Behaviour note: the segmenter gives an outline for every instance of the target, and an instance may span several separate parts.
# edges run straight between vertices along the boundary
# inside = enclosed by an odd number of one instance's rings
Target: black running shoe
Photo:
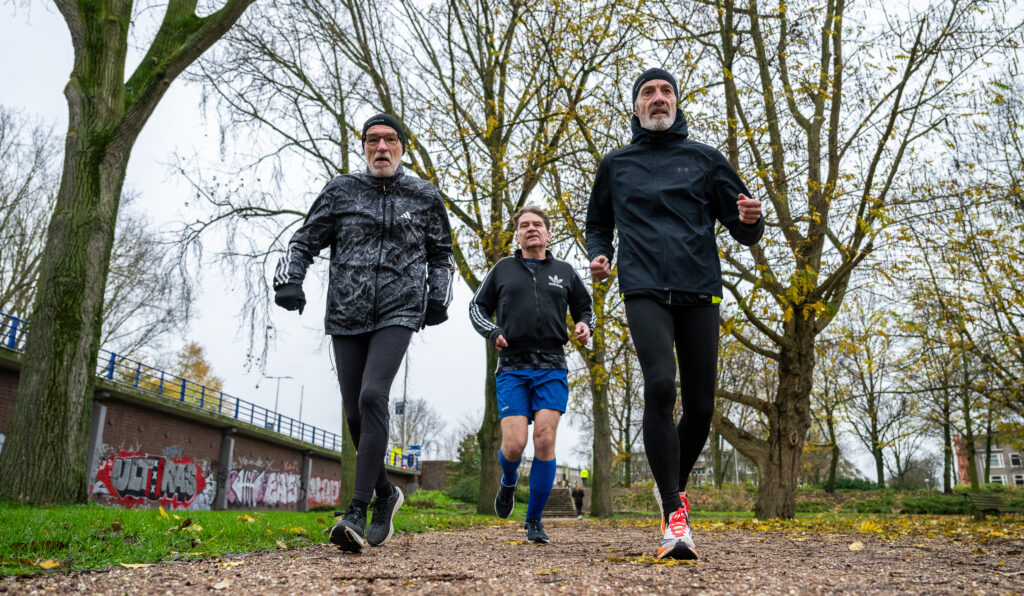
[[[335,523],[330,532],[330,542],[338,546],[340,550],[356,553],[360,553],[365,544],[364,538],[366,525],[365,514],[351,504],[348,510],[339,522]]]
[[[550,539],[546,534],[544,530],[542,521],[539,519],[527,519],[524,525],[526,532],[528,541],[544,544],[550,543]]]
[[[394,533],[393,518],[404,502],[404,494],[397,486],[393,486],[391,495],[383,498],[378,496],[371,505],[373,514],[366,535],[367,542],[372,546],[379,546],[388,540]]]
[[[495,498],[494,505],[495,514],[502,518],[508,518],[511,514],[514,508],[514,496],[516,488],[515,484],[511,486],[506,486],[503,482],[499,482],[499,490]]]

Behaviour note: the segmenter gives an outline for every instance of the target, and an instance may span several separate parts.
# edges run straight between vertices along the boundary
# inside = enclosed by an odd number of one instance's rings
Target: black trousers
[[[368,503],[375,489],[381,494],[390,494],[390,483],[387,478],[384,461],[389,439],[389,396],[392,383],[408,347],[413,330],[405,327],[390,326],[375,331],[357,335],[332,336],[336,365],[346,420],[357,451],[355,487],[353,499]]]
[[[685,490],[689,475],[702,450],[709,434],[713,415],[719,338],[719,307],[715,305],[670,306],[653,299],[637,297],[626,299],[627,321],[644,377],[644,394],[643,435],[649,464],[665,505],[678,507],[678,492]],[[677,355],[683,415],[677,425],[674,420],[673,411],[677,396],[675,382],[677,367]]]

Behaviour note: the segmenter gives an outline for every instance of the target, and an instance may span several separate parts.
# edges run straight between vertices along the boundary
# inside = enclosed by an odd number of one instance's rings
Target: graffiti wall
[[[335,505],[339,503],[340,487],[340,480],[315,476],[311,476],[309,485],[308,506],[313,507],[321,505]]]
[[[210,509],[216,491],[215,482],[202,464],[180,454],[151,455],[141,451],[121,451],[101,461],[97,469],[95,480],[91,487],[91,498],[128,507],[142,507],[154,505],[178,509]]]
[[[251,469],[233,469],[230,473],[228,500],[229,506],[240,507],[280,507],[296,504],[301,499],[301,481],[298,473],[290,472],[280,472]]]

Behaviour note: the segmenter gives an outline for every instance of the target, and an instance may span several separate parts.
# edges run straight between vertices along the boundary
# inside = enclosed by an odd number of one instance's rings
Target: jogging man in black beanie
[[[764,226],[760,201],[756,200],[720,151],[689,139],[682,111],[678,107],[678,89],[675,79],[664,69],[652,68],[640,75],[633,86],[632,143],[606,155],[599,165],[588,208],[586,239],[592,277],[602,280],[610,276],[614,228],[618,228],[618,273],[620,290],[624,297],[628,324],[644,377],[643,438],[662,509],[662,538],[656,556],[689,559],[697,558],[689,521],[689,505],[685,490],[688,478],[709,434],[714,408],[722,280],[715,235],[715,221],[722,223],[736,241],[749,247],[760,239]],[[674,422],[676,354],[678,358],[683,414],[677,426]]]
[[[426,181],[405,174],[400,163],[406,141],[400,122],[386,113],[369,118],[362,129],[367,171],[341,175],[330,181],[313,204],[302,226],[294,233],[277,267],[273,284],[276,304],[288,310],[302,311],[306,302],[301,285],[311,261],[327,246],[331,256],[325,324],[327,335],[331,335],[346,420],[357,451],[355,490],[346,514],[331,530],[330,541],[346,551],[360,552],[366,542],[377,547],[393,535],[393,517],[404,501],[404,494],[389,482],[383,465],[388,444],[389,396],[391,386],[415,330],[445,322],[451,297],[454,266],[451,232],[444,205],[436,188]],[[374,491],[373,513],[368,530],[365,519]]]

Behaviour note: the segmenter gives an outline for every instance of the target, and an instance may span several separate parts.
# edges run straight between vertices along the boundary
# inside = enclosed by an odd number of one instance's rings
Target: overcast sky
[[[145,211],[153,227],[167,232],[182,220],[193,219],[184,204],[195,193],[168,167],[176,153],[216,159],[219,139],[214,121],[206,125],[200,115],[198,87],[176,80],[144,128],[133,150],[124,188],[139,191],[137,207]],[[0,103],[54,123],[56,135],[63,136],[67,125],[67,108],[63,93],[73,60],[70,38],[62,18],[51,4],[37,1],[18,10],[4,4],[0,29]],[[446,434],[469,416],[478,421],[483,411],[484,358],[483,341],[473,330],[466,311],[471,292],[459,276],[448,323],[415,334],[410,350],[409,395],[427,399],[448,423]],[[280,412],[293,417],[299,417],[299,394],[303,392],[302,421],[340,434],[340,396],[323,333],[324,285],[312,275],[304,286],[309,303],[302,316],[278,309],[273,314],[279,336],[268,359],[266,374],[292,376],[280,382]],[[237,313],[242,291],[227,287],[217,271],[204,273],[189,334],[171,347],[175,351],[188,339],[203,345],[216,375],[223,379],[225,392],[269,408],[274,406],[276,381],[261,380],[259,371],[245,371],[246,342]],[[579,435],[565,419],[560,427],[556,453],[559,463],[582,464]],[[402,370],[392,388],[392,401],[402,396]],[[318,191],[323,181],[311,181],[310,198]]]

